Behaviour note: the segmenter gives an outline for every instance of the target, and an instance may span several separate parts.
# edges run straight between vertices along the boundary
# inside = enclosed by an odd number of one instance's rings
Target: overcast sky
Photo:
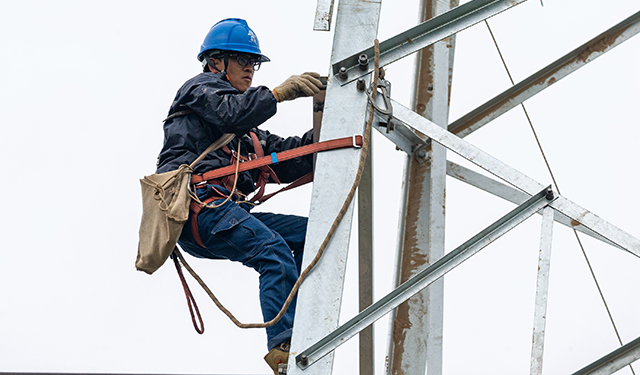
[[[0,3],[0,93],[3,218],[0,227],[3,242],[0,260],[0,372],[75,372],[267,374],[265,330],[239,330],[215,307],[194,281],[190,282],[205,321],[206,333],[200,337],[192,328],[181,286],[170,263],[151,276],[134,270],[141,207],[139,178],[154,171],[163,136],[161,123],[178,88],[201,69],[196,57],[205,34],[216,21],[229,17],[245,18],[258,36],[264,53],[272,59],[255,75],[254,84],[274,87],[291,75],[311,71],[328,74],[333,32],[313,32],[314,0],[235,1],[47,1],[25,0]],[[640,237],[638,181],[640,93],[640,39],[636,36],[525,103],[563,195],[635,236]],[[445,277],[444,374],[517,374],[528,373],[540,225],[540,217],[533,217]],[[552,256],[544,374],[572,373],[619,346],[573,232],[555,224]],[[640,1],[552,0],[531,0],[488,20],[516,83],[639,10]],[[450,122],[511,86],[484,23],[457,34]],[[404,156],[385,138],[375,135],[375,299],[390,292]],[[640,259],[582,235],[585,247],[624,342],[640,337]],[[521,108],[517,108],[465,139],[545,185],[552,183]],[[453,249],[514,207],[510,204],[448,178],[446,249]],[[243,322],[260,321],[256,273],[232,262],[188,259],[220,299]],[[312,126],[311,99],[279,104],[278,113],[262,127],[281,135],[301,134]],[[388,0],[382,4],[379,37],[382,41],[417,23],[418,1]],[[387,68],[393,98],[408,106],[414,58],[407,58]],[[309,206],[310,186],[269,201],[258,210],[307,215]],[[343,323],[357,312],[357,269],[351,256],[348,266],[342,313]],[[357,339],[337,349],[334,374],[357,374]],[[386,318],[376,323],[376,371],[383,374],[388,323]]]

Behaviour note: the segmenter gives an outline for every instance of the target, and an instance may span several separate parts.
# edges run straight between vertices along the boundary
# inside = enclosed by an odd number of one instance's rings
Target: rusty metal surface
[[[438,145],[425,154],[412,152],[406,158],[402,214],[400,219],[398,256],[396,274],[396,286],[403,283],[444,255],[445,203],[446,189],[446,149]],[[399,306],[393,314],[390,327],[391,335],[388,357],[388,373],[396,375],[407,374],[423,374],[429,367],[429,374],[436,375],[442,374],[442,345],[444,281],[438,280]],[[418,52],[416,63],[412,107],[419,114],[445,127],[448,122],[455,36],[451,36]],[[459,1],[422,0],[420,4],[420,21],[424,22],[457,6]]]
[[[452,123],[448,125],[448,130],[460,137],[465,137],[521,103],[549,87],[557,82],[640,32],[640,12],[638,12],[545,67]]]
[[[358,259],[359,312],[373,304],[373,285],[374,281],[373,274],[373,188],[372,155],[372,144],[370,144],[368,150],[367,159],[358,189]],[[374,328],[372,324],[359,333],[360,356],[359,361],[359,371],[360,375],[374,375],[375,344],[374,346]]]

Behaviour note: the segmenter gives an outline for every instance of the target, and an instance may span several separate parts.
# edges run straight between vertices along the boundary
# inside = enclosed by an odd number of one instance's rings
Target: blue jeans
[[[249,213],[250,206],[229,201],[219,208],[204,208],[197,217],[200,237],[206,248],[203,248],[196,243],[191,232],[191,216],[184,227],[179,243],[186,252],[196,257],[214,259],[227,259],[241,263],[256,270],[259,274],[260,301],[264,322],[269,321],[275,317],[281,309],[300,273],[307,223],[307,218],[291,215],[267,213]],[[296,302],[295,298],[282,319],[274,325],[266,328],[269,350],[290,339],[292,331]],[[198,194],[201,200],[210,195],[211,190],[205,193],[203,189],[199,189]],[[220,204],[222,199],[213,203]]]

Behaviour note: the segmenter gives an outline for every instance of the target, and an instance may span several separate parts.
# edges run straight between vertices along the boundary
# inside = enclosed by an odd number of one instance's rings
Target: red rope
[[[175,255],[172,255],[173,260],[184,290],[187,301],[187,303],[193,324],[195,329],[199,334],[203,334],[204,330],[204,323],[195,300],[191,291],[185,279],[177,258]],[[196,313],[200,324],[199,328],[195,318]],[[195,314],[193,313],[195,308]]]

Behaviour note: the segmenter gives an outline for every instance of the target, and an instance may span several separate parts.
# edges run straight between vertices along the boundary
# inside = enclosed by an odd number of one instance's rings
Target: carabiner
[[[380,108],[375,102],[372,96],[372,91],[370,87],[367,91],[368,98],[370,103],[372,104],[374,108],[380,115],[390,117],[392,116],[393,110],[390,98],[390,93],[389,95],[391,83],[388,81],[383,79],[379,79],[377,87],[381,89],[384,102],[385,106],[385,109]]]

